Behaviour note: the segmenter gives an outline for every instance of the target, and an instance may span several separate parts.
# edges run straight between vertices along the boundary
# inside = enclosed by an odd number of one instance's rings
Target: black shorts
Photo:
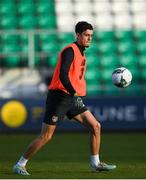
[[[46,102],[45,113],[43,121],[44,122],[48,124],[53,125],[57,123],[58,121],[62,120],[66,116],[70,119],[71,119],[75,116],[79,114],[88,110],[86,106],[85,105],[79,109],[74,105],[74,102],[72,96],[63,92],[64,91],[56,90],[50,90],[48,93]]]

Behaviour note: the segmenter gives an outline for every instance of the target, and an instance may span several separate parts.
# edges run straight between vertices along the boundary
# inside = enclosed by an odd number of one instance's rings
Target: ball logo
[[[7,126],[11,128],[16,128],[22,126],[25,122],[27,118],[27,112],[26,108],[21,102],[17,101],[10,101],[6,103],[5,103],[2,108],[1,111],[1,119],[3,123]]]

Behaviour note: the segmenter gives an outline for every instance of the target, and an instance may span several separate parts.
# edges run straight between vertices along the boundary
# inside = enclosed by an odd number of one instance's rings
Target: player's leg
[[[78,121],[82,124],[89,130],[90,134],[90,143],[91,155],[95,155],[99,154],[100,146],[100,124],[95,118],[90,111],[86,110],[88,111],[83,112],[80,114],[75,116],[74,119]]]
[[[91,155],[91,166],[92,170],[97,171],[106,171],[115,169],[117,167],[114,165],[110,165],[103,163],[101,163],[99,158],[100,144],[100,124],[92,114],[89,110],[86,111],[81,113],[75,116],[74,115],[74,119],[78,121],[88,128],[90,132],[90,139]]]
[[[25,175],[29,175],[29,174],[26,170],[25,165],[26,167],[26,164],[31,157],[47,143],[51,140],[54,132],[56,128],[56,125],[49,125],[45,123],[43,123],[42,126],[41,132],[39,136],[29,145],[27,149],[16,164],[13,168],[14,172],[18,174]]]
[[[40,135],[30,144],[28,148],[23,155],[23,156],[25,159],[29,159],[43,146],[51,140],[54,132],[56,128],[56,125],[49,125],[45,123],[42,124],[42,129]]]
[[[28,175],[27,170],[26,172],[25,166],[27,162],[37,151],[41,149],[41,147],[45,145],[46,143],[50,141],[53,135],[57,125],[58,121],[62,120],[68,110],[72,105],[72,97],[65,93],[61,91],[49,91],[48,94],[47,98],[46,103],[45,113],[42,126],[42,129],[39,137],[38,137],[30,144],[25,152],[14,167],[14,172],[18,173],[16,174]],[[23,166],[23,170],[22,168]]]

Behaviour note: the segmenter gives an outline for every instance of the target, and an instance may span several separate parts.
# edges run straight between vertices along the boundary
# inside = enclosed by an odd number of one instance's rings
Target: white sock
[[[21,157],[17,163],[16,164],[24,167],[25,165],[26,167],[26,163],[28,162],[28,159],[25,159],[22,155]]]
[[[94,165],[98,165],[100,162],[99,158],[99,154],[95,154],[97,155],[91,155],[91,164]]]

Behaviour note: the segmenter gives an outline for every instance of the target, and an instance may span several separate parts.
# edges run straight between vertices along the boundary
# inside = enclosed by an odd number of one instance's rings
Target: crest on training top
[[[54,123],[58,121],[58,116],[52,116],[52,120]]]

